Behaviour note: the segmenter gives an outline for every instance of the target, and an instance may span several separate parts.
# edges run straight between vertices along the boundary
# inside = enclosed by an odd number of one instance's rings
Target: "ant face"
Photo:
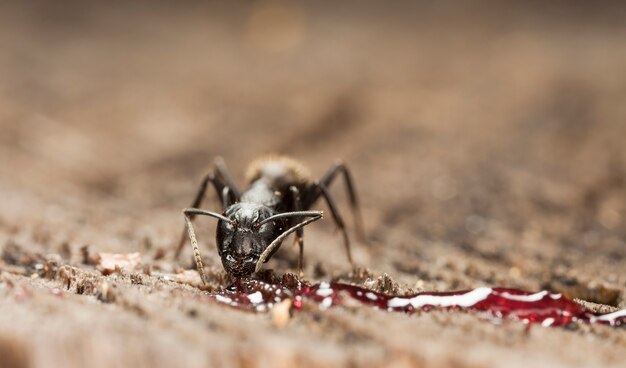
[[[254,272],[256,264],[263,252],[268,246],[283,230],[283,220],[271,221],[261,224],[262,221],[276,213],[269,208],[260,204],[240,202],[232,205],[227,208],[224,215],[231,221],[220,220],[218,223],[216,237],[218,250],[225,270],[230,274],[236,277],[248,277]]]

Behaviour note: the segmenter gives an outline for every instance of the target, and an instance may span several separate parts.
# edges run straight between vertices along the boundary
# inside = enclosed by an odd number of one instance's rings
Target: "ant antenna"
[[[292,217],[314,217],[323,216],[323,212],[319,211],[292,211],[294,212],[290,212],[280,213],[269,217],[260,222],[259,225],[262,225],[270,221],[272,221],[279,218]]]
[[[298,211],[294,212],[291,212],[275,215],[263,221],[264,222],[274,218],[284,217],[303,216],[313,216],[295,225],[284,232],[275,239],[264,251],[257,262],[255,269],[255,273],[259,271],[262,265],[270,254],[274,251],[287,236],[299,229],[309,224],[322,218],[324,213],[321,211]]]
[[[187,208],[183,210],[183,213],[188,216],[189,215],[203,215],[213,217],[223,221],[229,222],[233,221],[232,220],[218,213],[210,211],[203,210],[195,208]]]
[[[184,215],[189,237],[191,241],[193,252],[194,260],[196,264],[196,269],[200,276],[203,285],[207,285],[206,277],[204,273],[204,269],[197,241],[193,227],[191,221],[190,215],[204,215],[216,218],[223,221],[230,222],[232,221],[224,216],[220,214],[214,212],[193,208],[188,208],[183,210]]]

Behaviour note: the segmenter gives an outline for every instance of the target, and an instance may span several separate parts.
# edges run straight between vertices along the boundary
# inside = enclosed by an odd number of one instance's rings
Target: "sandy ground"
[[[467,7],[441,1],[415,4],[251,2],[173,7],[161,4],[33,3],[28,6],[0,4],[0,361],[1,367],[332,366],[449,366],[453,367],[626,366],[626,330],[582,325],[566,329],[525,326],[516,322],[494,324],[462,312],[436,312],[407,316],[355,306],[297,312],[285,328],[277,328],[269,315],[251,315],[203,301],[201,289],[179,281],[178,271],[192,267],[189,248],[179,264],[171,256],[183,224],[180,209],[189,205],[199,181],[217,155],[224,156],[240,184],[248,161],[268,152],[286,153],[304,162],[317,177],[339,157],[352,169],[362,203],[369,244],[353,243],[357,268],[349,267],[331,220],[309,226],[305,235],[305,273],[308,280],[345,280],[388,291],[449,290],[497,285],[535,290],[547,288],[596,304],[603,310],[626,308],[626,25],[626,9],[617,2],[604,5],[482,2]],[[227,285],[213,241],[213,221],[203,220],[196,223],[212,289]],[[104,275],[89,261],[100,252],[141,252],[141,268]],[[288,242],[267,266],[281,273],[294,270],[297,252]],[[331,189],[350,221],[344,190],[338,183]],[[215,198],[205,205],[217,210]]]

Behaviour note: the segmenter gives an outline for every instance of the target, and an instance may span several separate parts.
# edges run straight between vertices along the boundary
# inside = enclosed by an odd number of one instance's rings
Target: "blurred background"
[[[625,307],[626,265],[626,7],[622,2],[544,1],[481,1],[467,3],[448,1],[309,1],[173,2],[3,1],[0,5],[0,243],[21,242],[44,252],[57,252],[65,242],[75,251],[85,243],[98,250],[127,252],[143,249],[146,240],[169,253],[183,226],[179,210],[190,203],[200,180],[216,155],[223,155],[240,184],[248,161],[271,152],[291,155],[306,164],[318,177],[339,157],[351,167],[361,199],[371,245],[354,244],[357,263],[390,276],[412,290],[466,288],[483,284],[556,289],[586,300]],[[328,222],[308,230],[306,256],[309,275],[315,266],[332,276],[347,270],[339,239]],[[208,265],[219,268],[209,224],[201,233]],[[331,188],[342,204],[346,203],[342,185]],[[295,259],[294,251],[286,251],[286,259]]]

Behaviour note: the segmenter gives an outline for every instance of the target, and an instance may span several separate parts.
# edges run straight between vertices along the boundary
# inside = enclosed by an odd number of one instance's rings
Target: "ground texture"
[[[179,9],[160,4],[98,6],[84,2],[31,4],[27,6],[0,5],[0,213],[0,366],[7,367],[326,366],[348,365],[381,366],[525,367],[530,366],[626,366],[625,329],[580,325],[563,328],[528,327],[515,321],[495,324],[461,312],[434,312],[408,316],[354,306],[296,312],[285,327],[278,327],[270,315],[244,313],[205,301],[193,275],[189,248],[177,263],[172,252],[183,226],[180,209],[189,205],[199,181],[217,155],[223,156],[241,183],[248,161],[272,151],[297,157],[318,177],[339,157],[345,160],[353,172],[362,203],[369,244],[354,242],[355,268],[347,264],[339,236],[328,219],[306,228],[305,277],[310,280],[343,280],[387,292],[460,289],[496,285],[534,290],[553,289],[603,310],[626,308],[626,47],[625,9],[618,3],[605,5],[481,2],[469,7],[440,1],[415,4],[253,2],[204,5],[190,3]],[[211,288],[228,285],[214,246],[214,222],[202,218],[196,223]],[[142,264],[134,271],[100,272],[96,256],[101,253],[141,253]],[[289,240],[267,266],[279,274],[294,270],[297,252]],[[331,188],[351,226],[344,189],[338,183]],[[204,205],[217,210],[214,197]]]

